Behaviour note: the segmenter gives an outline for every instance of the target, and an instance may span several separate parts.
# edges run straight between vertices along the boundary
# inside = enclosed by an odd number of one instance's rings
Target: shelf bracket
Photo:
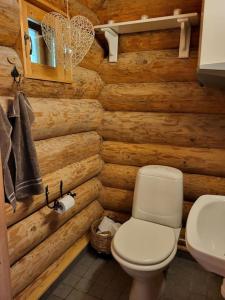
[[[180,33],[180,37],[179,54],[179,58],[188,58],[189,56],[190,48],[191,30],[191,26],[190,22],[188,18],[180,18],[182,19],[178,19],[177,22],[180,23],[181,32]]]
[[[110,28],[102,28],[101,31],[103,31],[106,39],[108,43],[109,51],[109,62],[117,62],[118,58],[118,34]]]

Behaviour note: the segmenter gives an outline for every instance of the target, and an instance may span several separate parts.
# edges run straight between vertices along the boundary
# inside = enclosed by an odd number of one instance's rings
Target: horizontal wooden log
[[[124,213],[130,213],[132,208],[133,196],[133,191],[131,191],[119,189],[107,187],[103,187],[103,188],[101,192],[101,196],[99,200],[104,209],[116,211]],[[183,222],[185,223],[187,219],[190,210],[192,206],[192,202],[184,201],[183,210]]]
[[[137,112],[105,112],[104,115],[99,132],[105,140],[129,142],[132,143],[148,143],[169,144],[178,146],[199,147],[204,147],[225,148],[225,119],[223,114],[187,114],[149,113]]]
[[[147,15],[150,17],[157,17],[168,16],[173,14],[174,9],[180,8],[184,13],[201,12],[201,0],[195,0],[183,1],[175,0],[171,1],[161,0],[146,0],[132,1],[126,0],[120,1],[122,0],[116,0],[112,1],[110,0],[106,0],[102,6],[97,10],[97,14],[101,22],[102,23],[106,23],[110,20],[120,21],[124,21],[140,19],[142,15]]]
[[[97,72],[80,67],[76,67],[74,71],[74,76],[73,83],[71,84],[49,81],[38,80],[26,78],[23,78],[21,89],[25,92],[27,96],[34,97],[40,97],[71,98],[96,98],[103,87],[103,83],[100,77]],[[13,79],[11,75],[12,68],[13,66],[7,61],[7,57],[15,60],[18,69],[22,74],[23,70],[22,65],[18,55],[12,48],[0,46],[0,96],[8,96],[14,94],[13,89]]]
[[[99,24],[100,22],[97,16],[93,11],[83,4],[82,3],[81,1],[74,0],[69,2],[69,12],[71,16],[72,17],[77,15],[81,15],[86,17],[87,18],[95,25]]]
[[[104,0],[79,0],[79,2],[80,2],[84,5],[88,7],[95,12],[98,8],[99,8],[104,4]]]
[[[37,80],[34,79],[24,78],[22,86],[23,90],[28,96],[37,97],[44,97],[67,98],[93,98],[93,99],[97,98],[103,86],[103,82],[97,72],[80,67],[76,67],[74,70],[73,80],[73,84],[67,84],[58,82]],[[8,85],[4,86],[4,90],[2,92],[5,90],[4,96],[9,94],[10,90],[7,90]]]
[[[136,177],[139,167],[133,166],[122,165],[107,163],[105,163],[100,174],[99,173],[99,178],[103,185],[107,187],[109,187],[127,190],[134,190],[135,183]]]
[[[13,294],[15,295],[22,291],[25,288],[36,278],[43,272],[70,247],[83,235],[88,231],[93,221],[100,217],[104,211],[98,201],[94,201],[77,215],[71,219],[48,238],[40,244],[15,264],[11,268],[11,274],[12,286]]]
[[[133,52],[120,54],[117,64],[108,63],[108,59],[105,59],[99,68],[99,74],[105,83],[125,83],[160,82],[172,82],[176,81],[180,82],[187,81],[196,81],[197,53],[193,51],[188,59],[182,59],[178,58],[178,50],[163,50],[161,51],[153,51]]]
[[[33,98],[28,98],[31,105],[35,115],[35,121],[32,128],[33,136],[34,140],[39,140],[59,136],[82,132],[87,131],[95,130],[100,124],[102,119],[103,112],[102,108],[100,104],[97,100],[85,99],[80,100],[66,99]]]
[[[101,154],[104,161],[110,163],[126,165],[143,166],[153,164],[166,165],[180,169],[184,172],[197,174],[217,176],[220,177],[225,177],[225,164],[223,163],[225,160],[225,151],[222,149],[214,149],[183,147],[178,147],[169,145],[149,144],[132,144],[117,142],[105,141],[103,145]]]
[[[99,153],[101,145],[101,137],[95,132],[89,132],[83,133],[69,135],[60,137],[52,138],[45,140],[36,141],[35,144],[42,177],[43,176],[49,173],[51,173],[66,166],[84,159]]]
[[[66,212],[62,214],[58,214],[50,209],[46,206],[36,212],[23,220],[12,226],[8,230],[8,239],[10,262],[11,265],[21,258],[34,248],[64,224],[76,214],[78,213],[93,201],[99,196],[102,187],[100,181],[96,179],[92,179],[87,182],[72,190],[76,195],[76,202],[75,206],[70,209]]]
[[[112,219],[117,222],[122,223],[126,222],[130,217],[130,214],[124,213],[119,212],[111,210],[105,210],[104,213],[104,215]]]
[[[44,186],[49,185],[49,201],[53,201],[60,196],[59,186],[60,180],[63,180],[64,185],[63,186],[64,194],[85,182],[98,174],[102,170],[103,163],[99,155],[96,155],[89,158],[65,167],[54,172],[44,176],[43,179]],[[8,226],[14,224],[28,216],[42,207],[46,205],[45,193],[33,197],[22,201],[17,201],[17,208],[14,214],[11,207],[7,202],[5,205],[6,217]]]
[[[81,67],[88,69],[94,70],[98,70],[99,66],[102,62],[104,58],[104,51],[102,47],[99,44],[96,39],[95,39],[90,49],[80,64]]]
[[[141,33],[126,34],[120,36],[119,49],[120,53],[143,51],[155,50],[178,49],[180,41],[180,29],[170,29],[172,30],[167,30],[153,31]],[[192,30],[190,46],[192,48],[198,48],[199,40],[199,27],[192,27]]]
[[[206,113],[210,114],[221,113],[225,114],[225,91],[213,88],[202,87],[196,82],[169,82],[165,83],[143,83],[121,84],[109,84],[105,85],[100,94],[99,99],[105,109],[111,111],[137,111],[167,112],[190,113]]]
[[[2,46],[6,46],[13,47],[16,43],[17,38],[19,34],[19,28],[20,30],[19,21],[19,8],[18,1],[14,0],[1,0],[0,3],[0,12],[1,10],[0,19],[0,25],[1,23],[0,30],[0,45]]]
[[[200,195],[206,194],[225,195],[225,178],[221,177],[208,176],[195,174],[190,174],[184,173],[184,199],[191,201],[195,201]],[[109,187],[128,190],[133,190],[135,186],[135,181],[137,173],[139,168],[134,166],[119,165],[113,164],[105,164],[101,172],[99,177],[103,185]]]
[[[99,200],[104,209],[109,210],[111,210],[124,213],[130,213],[132,208],[133,195],[133,191],[126,190],[113,188],[103,186],[103,188],[101,192],[101,196]]]
[[[36,299],[40,299],[41,297],[51,286],[66,269],[79,255],[87,246],[90,240],[88,232],[79,239],[62,255],[54,262],[25,289],[15,297],[15,300]]]

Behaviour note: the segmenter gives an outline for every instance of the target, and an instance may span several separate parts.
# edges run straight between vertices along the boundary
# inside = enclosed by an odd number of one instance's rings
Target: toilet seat
[[[159,264],[167,259],[171,254],[177,246],[177,241],[174,229],[169,227],[146,221],[142,220],[136,219],[132,217],[130,220],[123,224],[117,232],[113,240],[113,244],[112,246],[115,253],[122,259],[132,264],[146,266],[154,265]]]

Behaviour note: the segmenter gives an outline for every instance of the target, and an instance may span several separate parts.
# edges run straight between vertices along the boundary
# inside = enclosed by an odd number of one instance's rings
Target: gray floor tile
[[[119,300],[120,294],[121,296],[121,291],[118,290],[114,288],[113,290],[110,286],[108,289],[106,289],[103,295],[102,299],[105,300]]]
[[[76,284],[75,288],[80,291],[86,293],[87,293],[93,284],[93,280],[88,279],[84,278],[83,278]]]
[[[99,299],[101,299],[103,296],[105,290],[105,286],[101,283],[97,282],[93,284],[90,288],[88,292],[88,294]]]
[[[74,289],[67,297],[66,300],[85,300],[85,298],[87,295],[87,294]]]
[[[206,271],[202,270],[196,270],[194,269],[192,273],[191,282],[191,292],[195,294],[199,294],[205,296],[207,295],[207,290],[208,288],[206,282],[207,284],[208,278],[208,274]]]
[[[68,285],[61,283],[55,288],[55,289],[52,294],[60,298],[65,299],[69,294],[72,290],[72,287]]]
[[[69,285],[73,287],[75,287],[78,282],[79,282],[82,277],[80,277],[74,274],[75,273],[70,273],[63,279],[63,283]]]
[[[64,299],[71,300],[128,300],[132,279],[121,268],[117,262],[111,258],[106,259],[99,257],[91,252],[87,252],[63,275],[57,286],[51,295],[41,299],[46,300],[60,300]],[[221,278],[202,269],[201,266],[189,258],[177,255],[171,264],[168,270],[165,290],[160,300],[222,300],[220,293]]]
[[[71,270],[71,272],[75,275],[79,277],[81,277],[85,275],[89,269],[89,266],[87,265],[83,265],[85,264],[78,263],[78,264],[74,266]]]
[[[195,293],[192,293],[189,298],[189,300],[210,300],[208,299],[207,298],[207,297],[203,295]]]
[[[62,298],[58,297],[57,296],[52,294],[53,295],[48,296],[48,300],[62,300]]]
[[[122,293],[119,297],[119,300],[129,300],[129,292],[124,292],[126,293]]]

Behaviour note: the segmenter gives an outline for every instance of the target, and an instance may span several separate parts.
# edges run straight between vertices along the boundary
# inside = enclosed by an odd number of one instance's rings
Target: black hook
[[[19,85],[21,81],[21,75],[18,71],[15,65],[12,71],[11,70],[11,75],[14,79],[14,83],[15,82]]]
[[[11,75],[18,86],[20,85],[21,81],[21,75],[18,70],[16,66],[15,59],[16,58],[11,59],[8,57],[7,56],[7,60],[10,64],[14,65],[14,66],[11,72]]]

